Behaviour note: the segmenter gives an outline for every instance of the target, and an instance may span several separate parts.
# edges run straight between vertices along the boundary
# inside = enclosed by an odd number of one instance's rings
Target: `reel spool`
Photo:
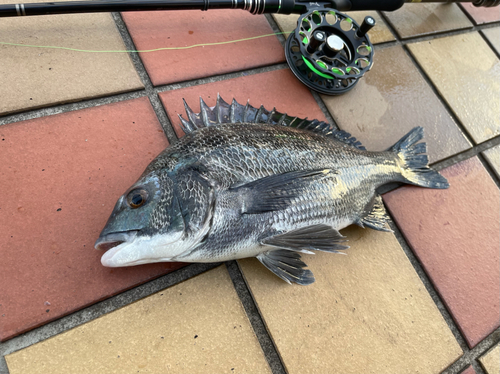
[[[375,21],[371,16],[366,16],[361,26],[348,16],[335,10],[323,8],[318,8],[308,11],[299,18],[295,32],[288,37],[285,48],[285,53],[287,62],[295,76],[310,89],[328,95],[340,95],[352,89],[366,72],[370,70],[373,64],[373,47],[367,35],[368,30],[375,26]]]

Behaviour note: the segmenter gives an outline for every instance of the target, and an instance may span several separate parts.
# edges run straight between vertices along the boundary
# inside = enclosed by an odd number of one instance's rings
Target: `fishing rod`
[[[63,2],[4,4],[0,5],[0,17],[34,16],[79,13],[183,10],[238,9],[248,11],[253,14],[275,13],[282,14],[300,14],[296,28],[287,39],[285,47],[286,60],[293,74],[310,89],[328,95],[339,95],[351,90],[372,66],[374,51],[367,32],[376,25],[374,18],[367,16],[360,25],[342,11],[393,11],[399,9],[406,3],[455,3],[468,2],[477,7],[492,7],[500,5],[500,0],[467,0],[463,1],[433,0],[330,0],[324,1],[282,0],[97,0],[95,1],[67,1]]]

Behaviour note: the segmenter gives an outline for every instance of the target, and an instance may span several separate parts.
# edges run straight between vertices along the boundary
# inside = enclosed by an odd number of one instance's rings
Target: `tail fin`
[[[426,155],[427,147],[425,143],[418,143],[423,137],[424,130],[423,127],[417,127],[413,129],[388,150],[397,154],[402,161],[402,175],[405,182],[423,187],[441,189],[445,189],[449,187],[448,181],[436,171],[428,167],[428,156]]]

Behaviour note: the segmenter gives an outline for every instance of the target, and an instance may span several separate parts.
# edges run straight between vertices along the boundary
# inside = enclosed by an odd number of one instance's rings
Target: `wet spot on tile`
[[[498,7],[493,8],[483,7],[477,7],[470,3],[463,3],[461,5],[466,12],[470,14],[476,24],[481,24],[493,22],[500,21],[500,12]]]
[[[174,373],[271,373],[270,369],[225,267],[222,266],[103,316],[95,320],[5,357],[11,374],[27,374],[49,372],[54,374],[61,373]]]
[[[500,255],[498,251],[500,244],[498,234],[500,227],[498,216],[500,208],[500,194],[497,186],[477,158],[473,158],[440,171],[450,182],[450,188],[446,190],[436,190],[413,187],[403,187],[384,195],[384,201],[409,244],[419,259],[465,337],[470,347],[474,346],[499,326],[500,316]]]
[[[2,81],[0,88],[0,114],[32,109],[62,103],[94,98],[144,88],[127,53],[94,53],[45,48],[33,48],[9,45],[0,45],[0,74]],[[43,17],[31,17],[3,18],[0,24],[0,34],[3,42],[31,45],[56,46],[89,50],[124,50],[125,46],[110,14],[80,14],[76,15],[55,15]],[[0,3],[13,3],[8,0],[0,0]]]
[[[472,27],[471,23],[461,10],[456,4],[406,4],[401,8],[393,12],[383,12],[393,25],[395,29],[401,38],[405,38],[452,30]]]
[[[500,61],[492,50],[477,32],[439,38],[407,45],[410,50],[438,90],[461,121],[476,143],[480,143],[500,134],[500,100]]]
[[[462,352],[446,324],[393,234],[351,227],[342,231],[349,241],[350,246],[345,256],[321,252],[311,255],[303,255],[302,259],[315,276],[316,282],[308,286],[289,285],[273,274],[255,259],[239,260],[242,270],[288,373],[398,373],[409,372],[438,373],[457,359]]]
[[[186,47],[199,44],[231,42],[227,44],[201,46],[187,49],[165,50],[139,54],[154,85],[162,85],[269,65],[284,61],[284,51],[275,35],[237,42],[232,41],[274,33],[264,16],[255,16],[245,11],[225,10],[212,10],[205,12],[192,10],[188,11],[125,12],[123,16],[136,47],[140,50],[177,47]],[[191,33],[186,31],[186,22],[189,22]]]
[[[498,344],[481,357],[479,359],[480,362],[485,371],[489,374],[496,374],[500,373],[500,344]]]
[[[481,31],[485,36],[487,39],[491,44],[498,54],[500,54],[500,27],[495,27],[497,28],[492,28],[481,30]]]
[[[65,315],[178,268],[180,264],[159,264],[122,268],[106,268],[101,265],[100,258],[103,252],[94,250],[94,243],[105,224],[117,200],[137,179],[151,160],[169,144],[147,98],[132,100],[0,126],[0,158],[0,184],[2,191],[9,191],[11,198],[2,200],[0,207],[0,225],[4,234],[0,238],[0,281],[3,286],[0,315],[5,315],[1,323],[0,338],[4,340]]]
[[[401,47],[397,46],[381,49],[375,48],[373,68],[362,78],[352,90],[342,96],[322,96],[324,102],[340,128],[349,132],[361,141],[367,149],[377,151],[385,150],[396,142],[414,127],[422,125],[425,129],[425,140],[428,145],[428,153],[432,163],[460,152],[471,146],[446,110]]]
[[[500,145],[495,147],[494,147],[482,152],[488,162],[493,169],[497,176],[498,177],[500,178]]]
[[[395,38],[390,31],[384,21],[377,12],[373,11],[354,11],[347,14],[354,19],[359,25],[363,22],[364,18],[369,15],[376,20],[376,26],[368,32],[369,40],[374,44],[386,42],[395,40]],[[282,32],[285,32],[286,38],[297,26],[298,15],[290,15],[274,14],[272,15]]]
[[[185,111],[182,99],[184,98],[193,111],[199,112],[199,101],[201,96],[210,108],[215,105],[218,92],[229,104],[234,97],[240,104],[244,104],[248,101],[251,105],[258,108],[261,104],[270,111],[274,106],[278,111],[302,118],[308,117],[310,119],[327,120],[308,89],[296,79],[294,75],[287,69],[274,71],[191,87],[160,93],[160,97],[178,137],[184,134],[179,125],[178,114],[182,114],[186,119]]]

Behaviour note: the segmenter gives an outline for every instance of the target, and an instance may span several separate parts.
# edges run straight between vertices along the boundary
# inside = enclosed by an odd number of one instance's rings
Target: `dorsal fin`
[[[363,150],[365,149],[358,140],[345,131],[333,129],[331,125],[325,122],[317,120],[309,120],[290,116],[285,113],[280,113],[274,108],[270,112],[262,106],[257,109],[249,104],[243,105],[239,104],[234,98],[230,104],[226,103],[218,94],[215,107],[210,108],[200,96],[200,113],[194,113],[184,100],[187,119],[184,119],[180,114],[181,126],[185,133],[189,133],[203,127],[215,126],[219,124],[234,123],[259,123],[292,127],[309,131],[333,138],[350,146]]]

